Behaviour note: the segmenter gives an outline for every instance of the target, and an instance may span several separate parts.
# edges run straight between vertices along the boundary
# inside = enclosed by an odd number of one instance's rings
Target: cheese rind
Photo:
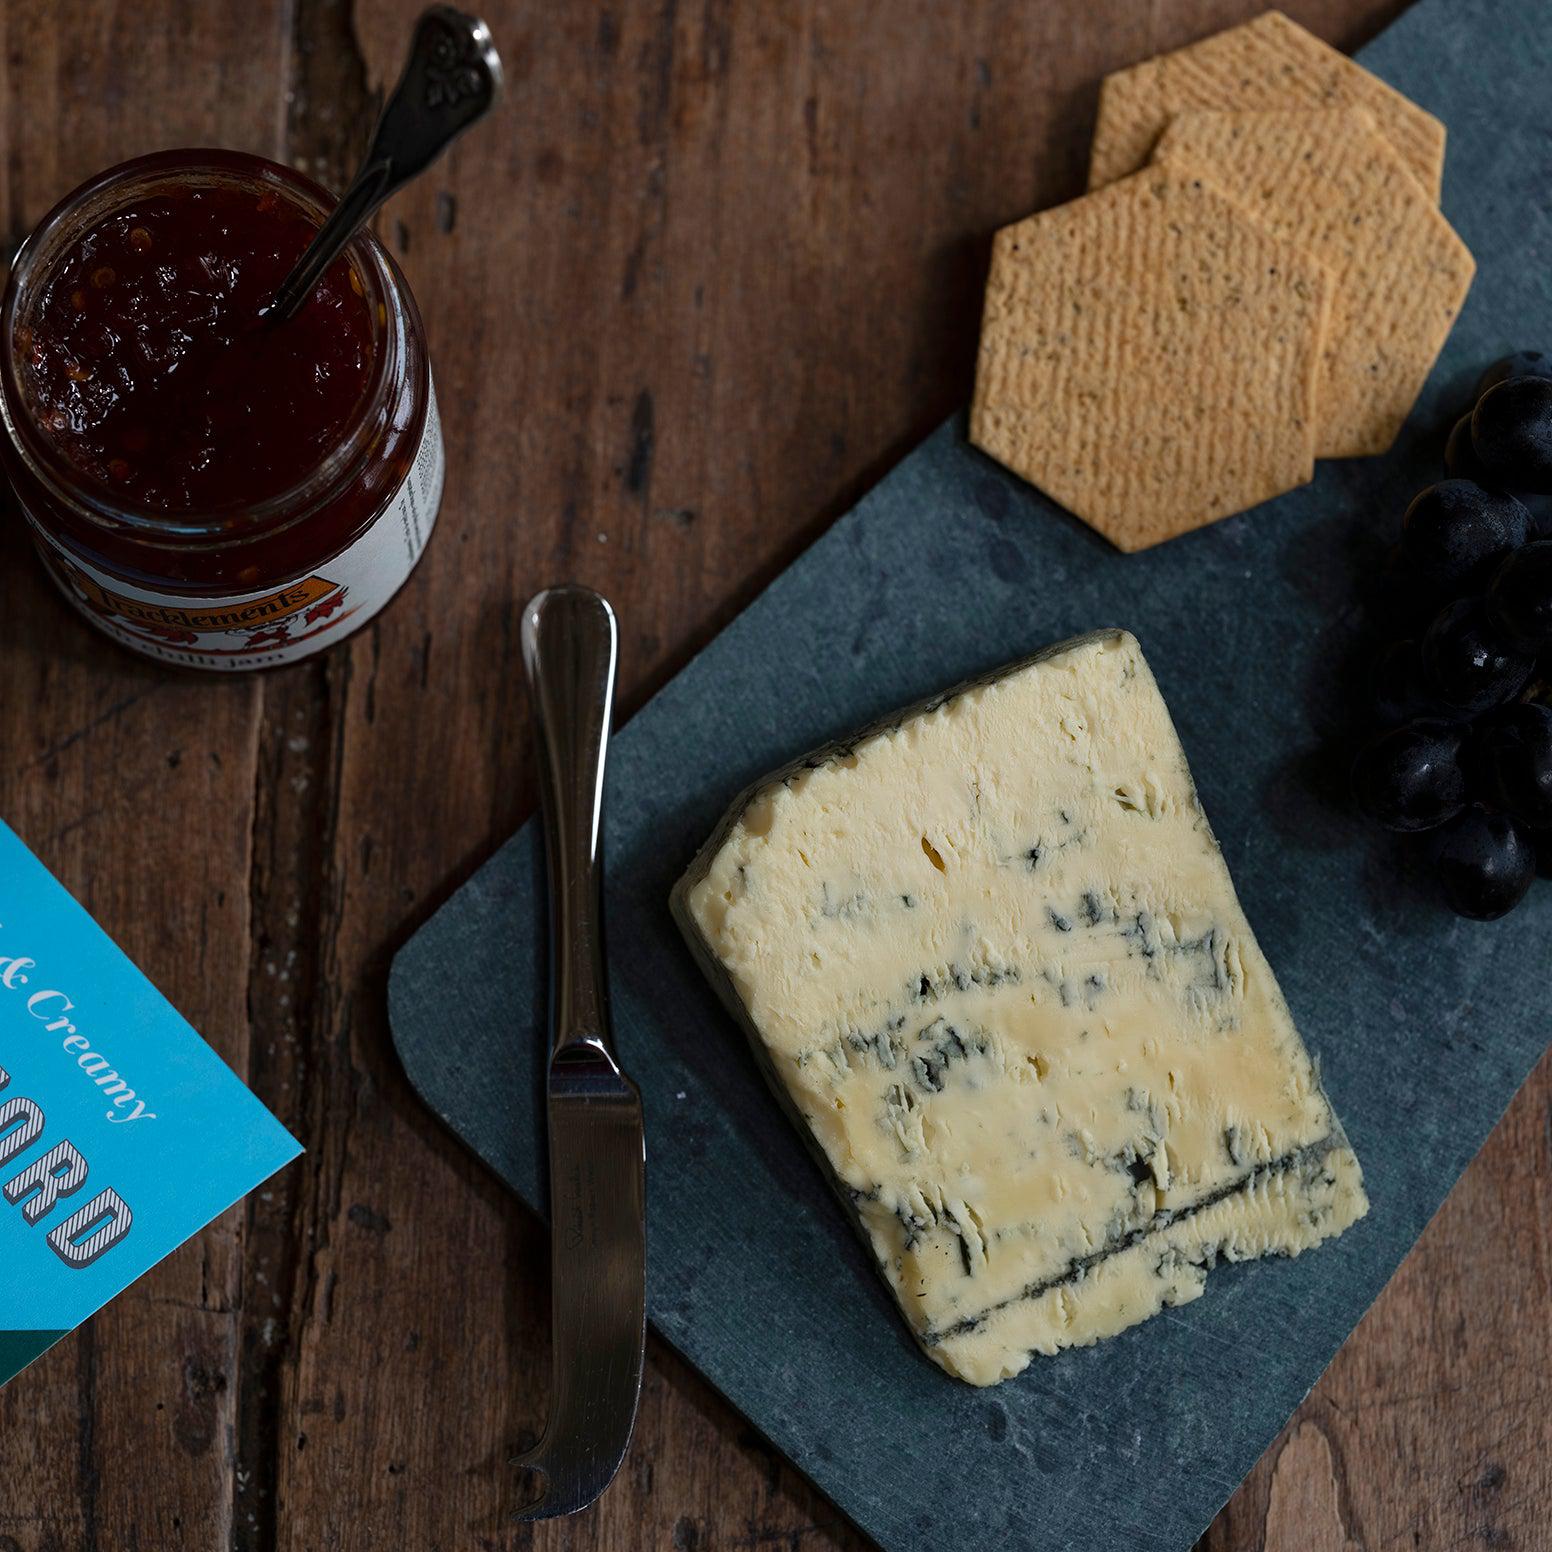
[[[674,911],[698,957],[741,1022],[773,1087],[819,1154],[926,1353],[952,1374],[985,1385],[1020,1371],[1033,1354],[1091,1342],[1198,1295],[1214,1262],[1297,1252],[1343,1230],[1367,1209],[1358,1167],[1236,898],[1164,704],[1135,640],[1121,631],[1079,637],[779,772],[737,801],[675,891]]]

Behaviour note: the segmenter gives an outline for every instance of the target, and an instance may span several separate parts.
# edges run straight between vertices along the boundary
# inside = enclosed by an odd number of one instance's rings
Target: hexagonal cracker
[[[986,297],[971,423],[971,440],[1126,550],[1136,550],[1252,506],[1309,480],[1313,472],[1316,378],[1332,286],[1323,265],[1295,246],[1264,231],[1238,206],[1201,180],[1160,167],[1004,229],[996,235]]]
[[[1143,166],[1171,116],[1188,110],[1255,111],[1356,105],[1367,108],[1433,200],[1438,201],[1444,160],[1445,129],[1442,123],[1378,78],[1277,11],[1268,11],[1256,19],[1106,77],[1102,85],[1090,164],[1089,189],[1097,189]]]
[[[1399,433],[1460,311],[1476,267],[1470,253],[1364,109],[1253,113],[1186,112],[1173,120],[1158,143],[1154,160],[1206,178],[1247,209],[1263,227],[1307,249],[1332,271],[1332,311],[1317,394],[1316,457],[1360,456],[1385,452]]]

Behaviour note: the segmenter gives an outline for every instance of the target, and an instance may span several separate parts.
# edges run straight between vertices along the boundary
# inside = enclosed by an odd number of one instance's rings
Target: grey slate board
[[[1481,264],[1467,308],[1408,430],[1387,459],[1321,464],[1312,487],[1139,556],[1125,557],[967,446],[958,420],[931,436],[630,722],[611,754],[607,834],[615,1031],[647,1101],[651,1317],[656,1327],[858,1524],[891,1552],[969,1547],[1182,1552],[1249,1469],[1388,1279],[1541,1053],[1545,1041],[1552,884],[1505,921],[1484,927],[1443,913],[1416,858],[1351,815],[1340,792],[1354,649],[1362,635],[1355,593],[1415,488],[1435,477],[1443,434],[1482,364],[1512,348],[1552,345],[1552,149],[1545,84],[1552,79],[1552,7],[1534,0],[1422,0],[1360,57],[1446,121],[1451,134],[1444,206]],[[1242,898],[1366,1170],[1372,1215],[1335,1243],[1299,1258],[1216,1270],[1203,1297],[1097,1347],[1036,1360],[1023,1376],[985,1392],[949,1379],[917,1353],[861,1248],[669,921],[669,888],[735,794],[753,777],[888,710],[1069,635],[1108,624],[1136,632],[1167,697]],[[412,1082],[429,1105],[529,1202],[542,1204],[543,884],[539,828],[530,823],[448,901],[396,958],[389,993],[395,1039]],[[456,1041],[446,1021],[446,985],[460,988]]]

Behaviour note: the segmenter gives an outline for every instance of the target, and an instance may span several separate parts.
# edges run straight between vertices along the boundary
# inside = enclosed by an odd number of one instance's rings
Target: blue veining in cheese
[[[741,797],[675,892],[675,910],[693,947],[746,1029],[773,1086],[804,1127],[861,1228],[918,1341],[949,1373],[985,1385],[1020,1371],[1034,1354],[1094,1341],[1199,1294],[1215,1261],[1305,1250],[1366,1212],[1360,1171],[1233,891],[1164,703],[1133,637],[1108,631],[1078,638],[779,773]]]

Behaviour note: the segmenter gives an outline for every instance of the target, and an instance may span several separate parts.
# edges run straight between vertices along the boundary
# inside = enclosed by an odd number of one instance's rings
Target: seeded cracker
[[[1197,177],[1151,168],[1104,190],[1005,228],[996,235],[987,289],[971,424],[971,440],[1128,551],[1144,548],[1261,502],[1308,481],[1313,473],[1316,381],[1331,289],[1326,270],[1307,252],[1265,231],[1238,206]]]
[[[1430,197],[1437,203],[1442,179],[1445,133],[1443,124],[1383,82],[1276,11],[1268,11],[1255,20],[1107,77],[1102,86],[1090,164],[1089,188],[1099,188],[1142,167],[1171,116],[1188,110],[1248,111],[1359,106],[1371,111],[1378,127],[1411,168]]]
[[[1310,250],[1333,274],[1332,310],[1317,393],[1317,457],[1363,456],[1387,451],[1404,423],[1464,302],[1475,268],[1471,254],[1364,111],[1183,114],[1173,121],[1160,141],[1154,159],[1208,179],[1243,205],[1267,229]]]

